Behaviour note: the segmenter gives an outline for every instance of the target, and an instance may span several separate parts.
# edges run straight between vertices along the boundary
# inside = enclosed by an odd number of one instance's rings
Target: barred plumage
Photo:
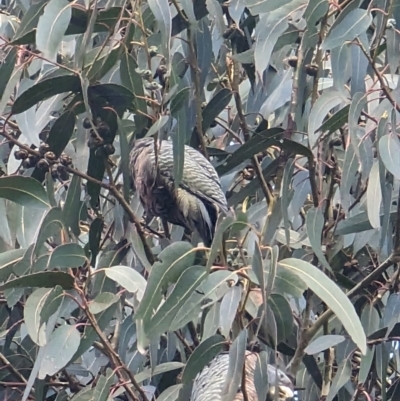
[[[184,149],[184,166],[181,180],[178,187],[175,187],[173,175],[174,161],[172,142],[168,140],[162,140],[161,145],[157,142],[158,154],[157,161],[158,169],[156,169],[156,158],[153,138],[144,138],[136,140],[130,155],[130,167],[136,189],[140,196],[141,201],[146,211],[154,216],[161,217],[170,223],[182,226],[191,231],[197,230],[206,246],[210,246],[213,238],[218,212],[228,212],[227,202],[221,187],[219,178],[213,166],[201,153],[186,145]]]
[[[190,401],[221,401],[222,397],[221,394],[224,387],[229,365],[229,353],[222,353],[212,360],[196,377],[193,384]],[[279,392],[278,400],[283,401],[293,397],[292,384],[291,380],[278,368],[278,379],[276,377],[276,369],[272,365],[268,365],[268,379],[270,387],[266,401],[269,401],[274,399],[274,394],[276,381],[278,380]],[[245,378],[246,393],[249,401],[265,401],[258,399],[254,381],[254,375],[257,359],[257,354],[246,350],[245,366],[246,380]],[[239,389],[233,401],[243,401],[244,399],[242,391]]]

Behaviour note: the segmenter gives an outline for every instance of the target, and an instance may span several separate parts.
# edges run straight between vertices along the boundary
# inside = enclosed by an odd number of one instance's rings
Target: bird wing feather
[[[217,204],[222,211],[227,212],[228,210],[226,199],[221,187],[217,173],[210,162],[199,152],[189,146],[185,145],[185,153],[183,174],[179,186],[198,197],[212,204]],[[159,156],[162,161],[159,165],[161,174],[167,178],[173,180],[172,174],[174,162],[172,150],[172,142],[163,140],[160,151]]]

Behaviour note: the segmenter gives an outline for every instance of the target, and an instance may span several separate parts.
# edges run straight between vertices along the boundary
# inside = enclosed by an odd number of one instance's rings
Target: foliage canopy
[[[400,8],[397,1],[259,0],[192,0],[106,1],[22,0],[4,2],[0,15],[1,64],[0,69],[0,173],[0,373],[0,398],[10,400],[183,400],[197,373],[208,361],[234,341],[236,353],[244,353],[248,343],[258,339],[272,362],[287,367],[295,378],[298,400],[400,400],[398,339],[400,334],[399,256],[400,244],[400,143],[397,130],[400,107]],[[147,135],[172,138],[174,149],[174,176],[177,183],[182,176],[184,144],[190,144],[211,160],[218,173],[232,213],[219,219],[211,250],[198,246],[195,234],[188,242],[181,227],[172,227],[168,239],[159,219],[144,219],[143,208],[131,187],[128,152],[133,140]],[[215,261],[225,252],[223,267]]]

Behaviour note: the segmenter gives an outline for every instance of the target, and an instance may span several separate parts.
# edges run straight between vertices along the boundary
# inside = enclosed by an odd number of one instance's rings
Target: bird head
[[[267,369],[270,386],[269,392],[273,400],[275,394],[276,388],[276,384],[278,384],[278,392],[279,390],[278,399],[280,401],[285,401],[294,397],[293,387],[293,383],[291,379],[280,369],[268,364]]]

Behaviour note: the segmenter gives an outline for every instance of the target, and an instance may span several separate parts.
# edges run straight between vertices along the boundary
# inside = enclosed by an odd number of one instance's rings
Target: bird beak
[[[281,398],[285,400],[289,398],[289,399],[293,397],[294,397],[294,393],[292,389],[286,386],[281,386],[283,385],[279,386],[279,394]]]

